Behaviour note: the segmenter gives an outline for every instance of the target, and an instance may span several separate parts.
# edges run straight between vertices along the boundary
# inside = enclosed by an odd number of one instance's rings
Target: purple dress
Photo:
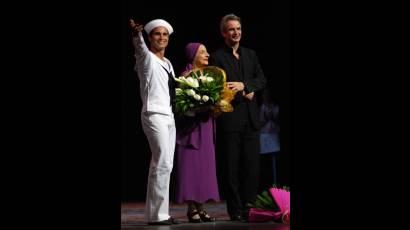
[[[183,132],[177,129],[177,135],[176,139],[177,144],[176,149],[176,201],[178,203],[183,203],[187,201],[195,201],[200,203],[204,203],[211,200],[216,201],[220,201],[216,174],[215,157],[215,119],[207,115],[204,119],[198,120],[189,132]],[[193,119],[191,118],[186,118],[186,120]]]

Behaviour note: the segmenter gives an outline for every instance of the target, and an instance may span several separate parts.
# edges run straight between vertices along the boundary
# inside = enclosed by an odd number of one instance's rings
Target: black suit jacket
[[[222,129],[224,131],[238,131],[243,130],[244,124],[246,122],[250,123],[255,129],[260,129],[259,114],[259,108],[256,99],[256,93],[265,88],[266,82],[266,78],[265,78],[255,51],[244,47],[239,47],[238,52],[240,55],[241,70],[235,68],[235,60],[232,52],[232,48],[225,46],[210,54],[210,65],[220,67],[226,71],[227,78],[227,82],[243,82],[245,86],[245,93],[255,92],[252,102],[242,96],[242,92],[238,92],[235,96],[235,99],[231,102],[234,108],[234,112],[222,113],[217,120],[217,125],[218,129]]]

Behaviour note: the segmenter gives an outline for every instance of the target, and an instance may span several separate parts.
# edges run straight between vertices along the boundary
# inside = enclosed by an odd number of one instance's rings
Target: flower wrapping
[[[254,202],[248,204],[249,210],[248,222],[261,222],[272,221],[284,223],[290,223],[290,190],[286,187],[282,188],[278,188],[274,186],[268,189],[268,191],[264,191],[260,194],[258,194]]]
[[[268,210],[259,209],[255,208],[250,208],[249,212],[249,216],[248,221],[251,222],[266,222],[274,220],[280,220],[282,217],[282,213],[280,212],[276,212]]]
[[[269,189],[269,192],[275,201],[278,206],[279,206],[279,210],[284,214],[286,214],[290,215],[290,192],[284,189],[280,189],[273,187]]]

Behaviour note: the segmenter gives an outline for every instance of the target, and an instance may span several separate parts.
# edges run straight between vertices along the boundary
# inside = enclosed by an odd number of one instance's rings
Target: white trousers
[[[176,132],[174,119],[173,115],[168,115],[157,113],[152,113],[146,112],[141,114],[142,125],[144,132],[148,139],[152,155],[149,170],[147,190],[145,216],[145,220],[148,222],[153,222],[165,220],[169,219],[169,198],[170,176],[173,166]]]

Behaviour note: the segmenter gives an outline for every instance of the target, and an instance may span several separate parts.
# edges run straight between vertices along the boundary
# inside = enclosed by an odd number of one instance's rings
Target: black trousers
[[[218,147],[217,158],[218,178],[220,187],[223,191],[223,196],[226,201],[229,216],[239,215],[245,211],[247,203],[253,201],[257,194],[259,182],[260,147],[259,138],[259,130],[254,129],[246,124],[242,131],[230,132],[217,132]]]

